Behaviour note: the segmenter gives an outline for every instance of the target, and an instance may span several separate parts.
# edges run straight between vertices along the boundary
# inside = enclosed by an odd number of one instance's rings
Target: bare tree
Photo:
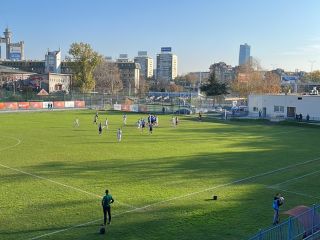
[[[189,74],[185,75],[186,80],[192,87],[196,87],[195,86],[199,79],[197,75],[194,73],[187,73]]]
[[[123,89],[123,84],[120,78],[120,75],[119,70],[116,64],[117,63],[106,61],[107,60],[102,60],[100,64],[98,65],[94,71],[94,77],[96,84],[96,90],[112,94],[112,95],[118,92]]]
[[[139,85],[138,94],[140,97],[144,95],[145,93],[149,91],[150,87],[150,86],[147,80],[146,80],[141,76],[140,75]]]
[[[232,83],[231,87],[233,91],[238,93],[242,97],[246,97],[250,94],[255,93],[277,93],[281,92],[281,84],[280,77],[276,73],[263,71],[258,61],[254,59],[253,61],[246,65],[239,67],[236,80]]]

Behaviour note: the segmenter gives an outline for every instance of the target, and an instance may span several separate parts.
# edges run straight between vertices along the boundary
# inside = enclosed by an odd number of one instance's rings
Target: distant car
[[[215,110],[217,112],[222,112],[223,111],[222,107],[216,107]]]
[[[248,106],[235,106],[231,108],[232,111],[237,112],[248,112]]]
[[[192,113],[191,110],[187,109],[180,109],[176,111],[173,113],[178,114],[183,114],[190,115]]]

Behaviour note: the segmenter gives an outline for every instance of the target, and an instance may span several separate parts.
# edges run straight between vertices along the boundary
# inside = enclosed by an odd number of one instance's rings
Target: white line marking
[[[101,199],[103,196],[93,193],[89,192],[79,188],[64,184],[44,177],[27,172],[14,168],[10,167],[6,165],[0,164],[1,167],[5,168],[18,172],[40,179],[51,182],[52,183],[68,188],[84,193],[88,195],[94,196]],[[17,146],[22,142],[20,139],[12,137],[4,137],[7,138],[11,138],[17,140],[17,143],[14,145],[10,146],[0,149],[0,151],[3,151],[8,149],[13,148]],[[131,208],[135,208],[135,206],[130,205],[117,200],[117,204],[118,203],[121,205],[127,206]]]
[[[316,174],[320,172],[320,170],[316,171],[315,171],[301,176],[290,179],[287,180],[273,185],[267,186],[270,187],[276,187],[283,184],[297,180],[304,178],[308,176],[310,176]]]
[[[10,146],[0,149],[0,151],[3,151],[8,149],[13,148],[19,145],[20,143],[21,145],[22,140],[18,139],[20,138],[10,137],[0,137],[3,138],[9,138],[13,139],[17,141],[17,143],[11,146]]]
[[[4,165],[0,163],[0,166],[14,171],[22,173],[26,175],[27,175],[44,180],[61,186],[72,189],[79,192],[85,193],[85,194],[93,196],[101,199],[103,196],[90,192],[84,190],[80,188],[75,187],[59,182],[53,180],[49,178],[42,177],[38,175],[37,175],[27,172],[14,168]],[[127,206],[128,207],[135,208],[134,206],[124,203],[121,202],[117,200],[117,204],[118,203],[121,205]]]
[[[142,207],[140,207],[126,211],[120,213],[113,216],[117,216],[137,211],[146,209],[160,204],[179,199],[184,198],[201,193],[212,190],[220,188],[225,187],[239,183],[257,178],[264,176],[269,175],[285,170],[313,162],[319,161],[320,157],[319,157],[317,158],[316,158],[299,163],[288,165],[288,166],[269,171],[259,174],[244,178],[233,181],[228,183],[222,184],[212,187],[195,192],[194,192],[187,194],[178,196],[165,200],[146,205]],[[34,237],[32,240],[37,239],[55,234],[73,229],[80,226],[83,226],[100,221],[101,221],[101,219],[97,219],[92,221],[74,226],[49,233]]]
[[[259,177],[270,174],[287,169],[292,167],[297,166],[308,163],[314,161],[319,160],[319,158],[311,160],[301,163],[287,166],[287,167],[276,169],[277,170],[267,172],[238,180],[224,184],[219,185],[199,191],[175,197],[165,200],[147,205],[142,207],[134,208],[134,206],[123,203],[117,200],[120,205],[128,206],[135,209],[129,210],[115,215],[113,216],[118,216],[123,214],[141,210],[152,207],[152,206],[179,199],[194,195],[200,193],[227,186],[235,184],[241,182]],[[28,175],[44,180],[78,191],[97,197],[101,198],[102,196],[68,185],[59,182],[43,177],[30,173],[1,164],[2,167],[15,171]],[[55,234],[60,232],[69,230],[78,227],[90,224],[101,220],[102,219],[91,221],[87,223],[81,224],[65,229],[42,235],[37,237],[31,239],[37,239],[46,236]],[[21,143],[20,139],[12,137],[7,137],[19,141],[14,145],[1,149],[0,150],[1,151],[8,149],[13,148],[17,146]],[[273,135],[291,132],[297,132],[303,130],[301,129],[293,131],[281,132],[271,134]]]
[[[266,188],[277,190],[284,192],[290,193],[301,196],[309,198],[318,199],[320,199],[320,197],[315,196],[311,195],[298,192],[295,191],[291,191],[276,187],[270,186],[269,186]]]

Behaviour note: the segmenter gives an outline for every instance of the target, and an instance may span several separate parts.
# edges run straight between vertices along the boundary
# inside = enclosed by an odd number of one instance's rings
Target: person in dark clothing
[[[280,193],[277,193],[274,198],[273,202],[273,206],[272,204],[274,210],[273,225],[277,225],[279,222],[279,211],[280,207],[283,203],[284,199],[285,198],[281,197]]]
[[[102,133],[102,126],[101,121],[98,126],[98,131],[100,136]]]
[[[307,114],[306,119],[307,122],[309,122],[310,118],[309,114]]]
[[[111,222],[111,205],[114,201],[114,200],[111,194],[110,195],[108,190],[105,191],[106,195],[105,195],[102,200],[102,204],[104,217],[104,221],[103,225],[105,226],[106,225],[107,215],[108,213],[108,224],[112,223]]]
[[[303,117],[301,113],[300,114],[299,116],[300,122],[302,122]]]
[[[153,124],[149,124],[149,133],[152,134],[153,130]]]

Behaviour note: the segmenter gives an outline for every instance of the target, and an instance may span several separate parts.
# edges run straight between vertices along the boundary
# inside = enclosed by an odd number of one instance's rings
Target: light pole
[[[317,61],[314,60],[309,61],[310,63],[310,82],[314,81],[313,80],[312,71],[313,73],[313,64]],[[309,80],[308,82],[308,94],[309,92]]]

